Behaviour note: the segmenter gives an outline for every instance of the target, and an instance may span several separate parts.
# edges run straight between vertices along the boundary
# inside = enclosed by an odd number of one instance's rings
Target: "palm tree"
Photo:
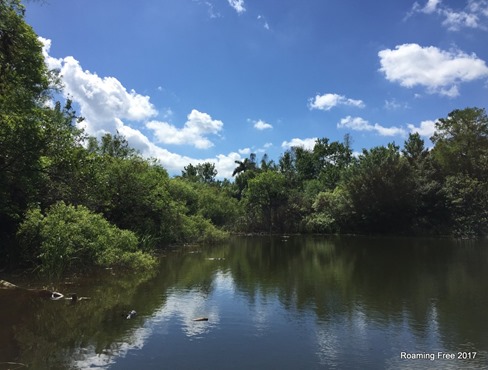
[[[250,157],[251,158],[246,158],[242,161],[240,161],[236,160],[235,163],[239,165],[233,170],[232,176],[234,176],[242,172],[244,172],[250,170],[255,170],[256,168],[256,161],[255,163],[256,158],[256,154],[252,153],[251,152]]]

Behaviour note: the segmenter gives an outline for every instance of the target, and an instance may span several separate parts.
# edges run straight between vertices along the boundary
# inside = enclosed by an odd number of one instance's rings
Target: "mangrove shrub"
[[[85,269],[94,266],[116,266],[143,269],[148,269],[155,266],[156,260],[151,256],[138,250],[138,238],[133,232],[120,229],[111,224],[100,215],[90,212],[86,207],[69,205],[59,202],[48,209],[44,216],[38,208],[29,210],[24,221],[20,226],[17,234],[20,246],[26,260],[28,259],[37,264],[41,271],[51,274],[60,274],[69,270]]]

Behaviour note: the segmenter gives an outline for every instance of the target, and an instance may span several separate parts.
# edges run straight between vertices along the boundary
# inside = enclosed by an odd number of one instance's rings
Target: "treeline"
[[[319,139],[312,150],[296,147],[286,151],[276,163],[265,155],[259,162],[254,154],[236,164],[233,182],[216,180],[217,172],[213,163],[189,164],[180,175],[172,179],[156,160],[146,159],[129,146],[124,136],[107,134],[99,139],[88,136],[76,126],[82,118],[77,116],[70,101],[51,103],[61,88],[59,76],[45,66],[40,43],[32,28],[24,22],[24,9],[18,0],[0,0],[0,265],[19,265],[36,266],[42,271],[56,273],[95,266],[122,266],[134,268],[149,268],[156,263],[150,252],[156,248],[171,244],[221,241],[230,232],[441,234],[465,236],[485,235],[488,230],[488,119],[483,109],[471,108],[454,111],[436,123],[432,149],[428,151],[419,134],[411,134],[401,149],[393,143],[363,151],[358,157],[353,155],[349,135],[341,142]]]
[[[255,155],[239,163],[236,169],[236,196],[241,199],[246,227],[251,231],[384,234],[433,235],[448,235],[466,237],[482,236],[488,234],[488,118],[484,109],[468,108],[461,110],[456,110],[436,122],[434,135],[430,138],[434,144],[433,148],[428,149],[418,133],[410,134],[402,148],[392,143],[362,151],[361,155],[353,156],[349,135],[341,142],[331,142],[326,138],[317,140],[312,150],[296,147],[284,152],[278,163],[268,162],[265,157],[258,165]]]

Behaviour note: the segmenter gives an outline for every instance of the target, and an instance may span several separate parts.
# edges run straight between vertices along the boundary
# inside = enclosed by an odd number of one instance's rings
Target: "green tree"
[[[185,166],[181,176],[183,178],[193,182],[197,182],[198,180],[198,172],[197,168],[190,163],[186,166]]]
[[[372,233],[384,232],[389,233],[401,232],[409,229],[415,209],[414,184],[411,177],[411,170],[406,159],[399,154],[399,147],[389,143],[387,147],[382,146],[363,151],[359,157],[358,164],[348,169],[345,175],[342,185],[347,192],[354,213],[350,227],[357,231]]]
[[[455,236],[472,237],[487,235],[488,231],[488,182],[473,178],[465,174],[460,174],[447,177],[442,191],[445,196],[448,212],[449,210],[451,231]]]
[[[234,170],[232,174],[233,178],[235,175],[236,192],[236,196],[239,200],[242,198],[244,190],[247,188],[249,180],[254,178],[258,174],[259,169],[256,163],[256,153],[251,153],[249,157],[250,158],[246,158],[242,161],[234,161],[238,165]]]
[[[193,182],[214,183],[218,172],[215,168],[215,163],[205,162],[204,163],[200,163],[194,166],[190,163],[189,165],[184,167],[181,177],[190,181]]]
[[[282,231],[285,219],[285,213],[287,202],[287,191],[285,178],[283,174],[273,171],[268,171],[257,174],[255,178],[249,180],[248,187],[244,194],[244,199],[250,224],[263,230],[271,232],[276,231]]]
[[[117,131],[117,132],[114,136],[109,133],[104,134],[99,142],[95,137],[89,137],[87,141],[87,149],[89,153],[94,153],[100,155],[106,155],[111,157],[120,158],[129,158],[133,157],[137,155],[137,151],[129,146],[127,139]]]
[[[317,139],[316,143],[313,150],[313,154],[317,169],[317,176],[322,184],[327,189],[334,189],[339,182],[343,171],[351,164],[353,160],[352,151],[350,147],[350,138],[347,134],[344,138],[344,144],[337,141],[331,142],[327,138]]]
[[[440,165],[446,175],[455,175],[461,173],[480,179],[488,179],[488,118],[484,109],[476,108],[468,108],[461,110],[455,110],[448,114],[448,117],[439,119],[436,123],[436,130],[431,139],[434,144],[433,155],[435,159]]]
[[[16,258],[12,238],[29,204],[39,201],[40,187],[46,176],[46,156],[52,153],[59,144],[57,135],[61,130],[64,119],[70,120],[70,106],[63,110],[50,108],[45,105],[53,90],[59,86],[56,74],[47,70],[42,53],[42,45],[33,30],[24,20],[24,8],[18,0],[0,0],[0,237],[3,241],[0,251],[7,259]]]
[[[410,164],[418,167],[426,157],[429,154],[425,147],[425,142],[421,138],[419,133],[411,133],[408,137],[404,144],[404,149],[401,151]]]

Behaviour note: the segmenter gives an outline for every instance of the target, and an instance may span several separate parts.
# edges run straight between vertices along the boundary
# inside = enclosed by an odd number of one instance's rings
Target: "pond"
[[[488,363],[488,242],[445,239],[306,236],[242,237],[232,237],[226,244],[208,247],[186,247],[166,252],[162,258],[159,272],[152,276],[107,271],[88,277],[79,277],[57,283],[54,287],[64,293],[74,292],[92,299],[78,302],[44,300],[29,294],[0,289],[0,369],[28,368],[35,369],[386,369],[487,369]],[[0,278],[25,287],[42,287],[46,282],[3,274]],[[137,315],[127,320],[130,310],[135,310]],[[209,321],[193,321],[202,316]]]

